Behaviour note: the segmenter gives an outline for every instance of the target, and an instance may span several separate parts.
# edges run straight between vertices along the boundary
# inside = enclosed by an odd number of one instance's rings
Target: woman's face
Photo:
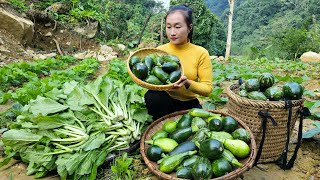
[[[191,29],[189,28],[181,11],[175,11],[167,16],[166,21],[166,32],[167,36],[171,43],[175,44],[176,45],[180,45],[184,44],[188,42],[188,35]]]

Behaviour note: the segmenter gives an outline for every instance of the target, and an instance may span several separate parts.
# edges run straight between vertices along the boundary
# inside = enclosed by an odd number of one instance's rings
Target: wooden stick
[[[63,55],[63,53],[60,48],[60,46],[58,42],[54,37],[53,40],[55,43],[58,51],[60,55]]]

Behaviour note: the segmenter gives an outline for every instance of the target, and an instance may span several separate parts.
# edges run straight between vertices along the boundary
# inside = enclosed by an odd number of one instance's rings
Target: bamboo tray
[[[173,88],[173,85],[181,81],[181,77],[182,77],[184,73],[183,68],[181,63],[180,62],[181,72],[181,76],[178,81],[177,81],[174,83],[162,85],[156,85],[145,82],[136,77],[132,72],[129,65],[130,60],[133,56],[144,57],[150,54],[168,55],[168,53],[159,49],[153,48],[145,48],[136,51],[130,55],[127,61],[127,68],[129,75],[135,83],[142,87],[146,88],[150,90],[155,90],[159,91],[164,90],[168,90]]]

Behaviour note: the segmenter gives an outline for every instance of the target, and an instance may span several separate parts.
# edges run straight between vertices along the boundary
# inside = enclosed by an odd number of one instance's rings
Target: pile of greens
[[[151,117],[147,112],[143,99],[144,89],[134,84],[123,84],[121,81],[112,79],[106,76],[100,76],[95,81],[86,85],[82,85],[75,81],[64,83],[61,89],[56,88],[47,93],[46,96],[38,96],[36,99],[32,100],[20,110],[15,110],[18,115],[17,120],[9,126],[9,130],[2,134],[2,141],[6,157],[0,164],[0,167],[6,164],[14,157],[20,157],[22,161],[28,163],[27,174],[31,175],[35,174],[35,178],[44,177],[48,172],[56,170],[62,179],[95,179],[97,173],[97,169],[104,161],[107,155],[112,151],[128,149],[131,143],[139,139],[143,128],[151,121]]]

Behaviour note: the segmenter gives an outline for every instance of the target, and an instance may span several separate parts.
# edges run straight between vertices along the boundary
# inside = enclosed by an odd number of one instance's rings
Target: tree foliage
[[[320,8],[320,1],[316,0],[271,0],[267,1],[245,0],[236,0],[234,16],[232,54],[235,55],[246,55],[252,53],[257,50],[262,52],[266,56],[271,58],[277,56],[283,58],[293,59],[299,57],[304,51],[312,51],[319,52],[320,41],[319,36],[316,32],[319,32]],[[216,14],[222,14],[226,12],[222,5],[228,2],[226,0],[206,0],[207,5],[214,11],[221,11]],[[227,20],[225,16],[221,15],[221,20],[227,24]]]
[[[105,12],[105,16],[106,22],[103,29],[108,40],[113,39],[120,39],[130,41],[137,40],[141,32],[143,26],[148,16],[154,16],[161,12],[161,5],[153,0],[132,0],[120,1],[110,0],[106,5],[106,9],[109,10]]]

